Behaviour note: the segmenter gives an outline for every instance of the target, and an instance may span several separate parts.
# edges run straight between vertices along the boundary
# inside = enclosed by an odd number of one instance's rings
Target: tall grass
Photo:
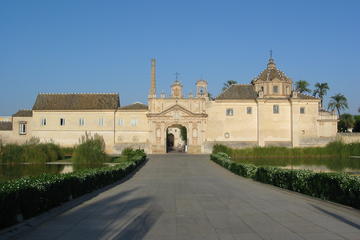
[[[47,162],[56,161],[63,158],[62,150],[59,146],[52,143],[39,143],[30,142],[21,145],[15,144],[0,145],[0,163],[43,163]]]
[[[82,139],[81,141],[82,143],[75,147],[73,154],[72,161],[76,164],[97,164],[106,162],[107,156],[105,153],[105,143],[103,139],[100,135],[95,134],[94,138],[86,134]]]
[[[310,147],[298,148],[275,147],[271,146],[267,147],[257,147],[242,149],[233,149],[229,147],[222,145],[215,145],[213,148],[213,153],[224,152],[228,154],[232,159],[251,158],[277,158],[275,159],[284,158],[324,158],[335,157],[346,158],[353,155],[360,156],[360,143],[354,143],[346,144],[339,141],[329,143],[329,144],[324,147]]]

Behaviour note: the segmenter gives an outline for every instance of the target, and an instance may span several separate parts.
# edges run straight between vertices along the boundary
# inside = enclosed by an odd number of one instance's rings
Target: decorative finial
[[[176,82],[178,82],[178,78],[180,74],[181,73],[175,72],[174,74],[176,78]]]
[[[275,69],[276,67],[275,62],[273,58],[273,53],[271,49],[270,51],[270,56],[267,66],[268,69]]]

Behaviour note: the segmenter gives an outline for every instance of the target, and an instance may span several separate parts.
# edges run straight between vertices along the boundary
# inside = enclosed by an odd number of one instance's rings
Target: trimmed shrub
[[[211,154],[211,160],[228,169],[234,173],[241,176],[253,178],[254,180],[269,184],[286,189],[298,192],[322,199],[336,202],[360,209],[360,177],[352,176],[342,173],[317,173],[307,170],[292,170],[266,166],[256,167],[255,165],[247,164],[243,164],[231,161],[231,159],[222,153]]]
[[[71,199],[113,183],[119,180],[131,172],[146,159],[146,155],[134,151],[133,158],[112,167],[106,167],[94,169],[86,169],[71,173],[65,174],[45,174],[34,177],[25,177],[0,183],[0,229],[9,226],[18,222],[17,218],[20,214],[25,220]]]

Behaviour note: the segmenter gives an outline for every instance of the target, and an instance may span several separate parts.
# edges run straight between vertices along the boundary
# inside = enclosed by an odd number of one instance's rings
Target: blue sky
[[[210,93],[218,96],[224,82],[231,79],[243,83],[248,83],[265,68],[271,48],[278,67],[295,81],[306,80],[313,85],[317,82],[327,82],[330,86],[329,96],[340,92],[347,97],[350,106],[349,113],[356,113],[360,105],[359,83],[360,55],[360,1],[213,1],[170,1],[142,1],[138,0],[126,1],[87,1],[65,0],[60,1],[38,0],[1,0],[0,8],[0,115],[11,115],[19,109],[30,109],[38,93],[43,92],[61,93],[66,92],[119,92],[122,106],[137,101],[146,102],[150,83],[150,59],[154,56],[157,60],[157,90],[169,92],[169,87],[175,78],[174,73],[179,72],[186,94],[195,88],[195,81],[202,77],[208,81]]]

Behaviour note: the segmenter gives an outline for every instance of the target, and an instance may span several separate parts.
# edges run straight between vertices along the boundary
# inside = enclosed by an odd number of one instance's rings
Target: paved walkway
[[[327,239],[360,239],[360,215],[358,211],[282,190],[234,175],[209,160],[207,155],[197,156],[174,154],[168,155],[153,155],[143,168],[127,181],[99,194],[93,198],[55,217],[49,219],[22,236],[18,239],[77,239],[122,239],[126,240],[139,239],[157,240],[188,239],[224,240],[247,239]]]

